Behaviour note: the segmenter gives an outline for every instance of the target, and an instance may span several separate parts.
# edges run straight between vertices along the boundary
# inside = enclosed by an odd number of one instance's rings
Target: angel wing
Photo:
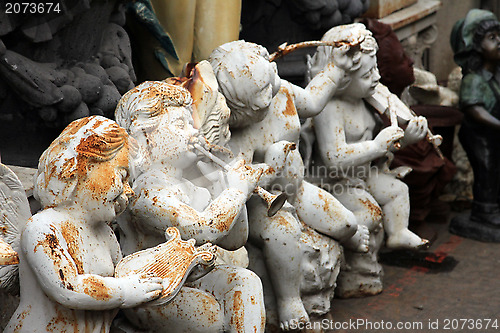
[[[6,166],[0,163],[0,237],[16,252],[20,252],[20,235],[23,227],[26,222],[31,216],[30,208],[23,185],[15,173]],[[3,289],[13,294],[18,294],[19,290],[18,271],[18,264],[12,265],[0,266],[0,289]]]

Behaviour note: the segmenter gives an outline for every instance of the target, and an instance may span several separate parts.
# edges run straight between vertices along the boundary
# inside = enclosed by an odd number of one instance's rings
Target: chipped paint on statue
[[[216,75],[220,88],[231,110],[230,124],[231,138],[228,144],[232,151],[248,163],[266,162],[274,171],[264,175],[269,189],[279,189],[288,193],[290,206],[281,210],[274,217],[268,217],[264,206],[259,200],[252,198],[249,202],[250,241],[263,252],[265,262],[275,295],[281,329],[288,330],[295,321],[309,321],[308,314],[301,299],[301,280],[304,273],[301,267],[304,252],[301,248],[301,236],[305,229],[312,228],[342,242],[352,239],[350,246],[359,251],[367,251],[368,231],[365,227],[358,227],[354,215],[329,193],[305,181],[302,159],[297,149],[290,149],[298,144],[300,131],[300,119],[314,116],[321,111],[334,92],[345,84],[344,73],[350,59],[344,55],[346,48],[335,49],[337,57],[304,90],[278,77],[275,63],[269,62],[269,54],[262,46],[238,40],[218,47],[209,58]],[[323,311],[328,312],[331,298],[316,303],[329,304]],[[320,265],[318,260],[310,265]],[[300,220],[304,222],[307,226],[302,226]],[[322,294],[332,294],[316,290]]]
[[[121,251],[113,231],[109,225],[127,206],[128,199],[133,193],[128,183],[129,167],[129,145],[127,133],[114,122],[103,117],[95,116],[73,121],[53,142],[40,158],[34,194],[44,208],[28,220],[22,231],[19,257],[20,303],[4,332],[33,332],[92,331],[109,332],[111,323],[118,309],[135,306],[152,300],[158,297],[162,289],[161,278],[131,276],[123,278],[113,278],[115,266],[121,258]]]
[[[370,31],[361,24],[335,27],[327,32],[322,40],[327,41],[342,41],[348,38],[359,41],[350,46],[352,57],[351,68],[347,77],[348,83],[343,89],[338,91],[323,111],[314,118],[314,127],[321,160],[330,170],[331,179],[327,180],[336,190],[334,194],[347,208],[354,212],[360,224],[365,225],[370,231],[370,251],[365,254],[346,252],[347,269],[340,274],[339,289],[341,296],[348,297],[375,294],[382,290],[381,277],[381,267],[377,262],[377,253],[383,238],[381,231],[382,224],[387,236],[386,245],[391,248],[421,249],[426,247],[428,242],[408,230],[409,202],[407,186],[395,177],[397,172],[389,171],[386,164],[394,146],[413,144],[427,135],[427,123],[424,117],[416,117],[410,121],[405,131],[398,127],[396,123],[379,131],[381,123],[377,114],[366,107],[365,100],[372,103],[377,97],[380,76],[376,64],[376,56],[377,44]],[[328,46],[321,46],[309,63],[313,75],[331,61],[332,49]]]
[[[149,81],[138,86],[123,96],[116,111],[116,119],[138,142],[146,158],[132,186],[136,194],[125,214],[118,219],[121,245],[126,254],[156,246],[165,240],[164,231],[175,225],[183,238],[193,238],[199,246],[208,242],[230,249],[237,249],[245,244],[248,236],[245,202],[252,193],[262,174],[262,169],[245,166],[242,160],[232,164],[226,174],[201,160],[193,150],[193,143],[203,144],[204,140],[193,126],[191,93],[184,88],[167,83]],[[243,268],[217,264],[210,272],[198,272],[195,277],[203,276],[193,281],[192,276],[167,305],[152,304],[128,310],[125,315],[134,326],[154,332],[163,332],[166,326],[175,331],[206,332],[230,331],[235,332],[264,332],[265,316],[261,282],[255,274]],[[196,164],[203,173],[216,184],[210,189],[200,186],[186,177],[185,171]]]

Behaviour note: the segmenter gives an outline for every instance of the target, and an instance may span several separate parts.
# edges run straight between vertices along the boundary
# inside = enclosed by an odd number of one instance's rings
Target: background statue
[[[109,332],[112,321],[119,308],[133,307],[158,297],[162,289],[161,278],[132,276],[114,279],[115,266],[121,258],[120,247],[110,224],[126,208],[129,198],[133,193],[128,183],[130,147],[127,133],[114,122],[103,117],[93,116],[72,122],[42,155],[36,177],[35,196],[44,208],[27,221],[13,221],[21,232],[19,273],[20,289],[20,303],[4,332],[90,331]],[[22,211],[29,212],[29,207],[21,205]]]
[[[215,170],[209,165],[198,165],[213,182],[211,188],[199,186],[192,179],[186,178],[185,171],[200,160],[193,150],[193,143],[203,144],[203,138],[199,138],[199,132],[193,127],[192,108],[192,97],[187,89],[163,82],[148,81],[138,86],[124,95],[116,110],[116,119],[137,141],[144,153],[145,159],[133,183],[136,196],[131,202],[126,213],[118,220],[121,246],[126,254],[158,245],[165,241],[165,230],[169,227],[177,227],[183,239],[192,238],[199,245],[209,242],[230,250],[238,249],[246,243],[248,235],[248,226],[245,203],[262,175],[262,168],[250,168],[239,161],[228,168],[226,186],[219,168]],[[163,332],[167,326],[172,331],[186,332],[264,332],[265,319],[261,280],[252,272],[244,268],[218,264],[208,274],[183,286],[175,298],[167,304],[161,305],[152,304],[128,310],[127,317],[137,327],[155,332]]]
[[[500,24],[495,15],[487,10],[471,9],[465,18],[459,21],[454,25],[451,36],[451,43],[454,53],[455,62],[462,67],[463,77],[460,89],[460,108],[465,114],[459,134],[459,139],[469,159],[474,173],[473,194],[473,201],[470,215],[458,216],[452,220],[449,230],[462,236],[487,241],[500,242],[500,213],[499,202],[500,180],[499,174],[500,160],[500,152],[498,146],[500,135],[500,82],[498,77],[499,73],[500,53]]]
[[[65,126],[74,120],[91,115],[99,115],[111,118],[121,95],[133,87],[136,78],[132,63],[130,42],[127,33],[123,27],[125,23],[125,9],[121,0],[103,1],[90,0],[86,1],[63,0],[54,3],[49,12],[49,3],[40,3],[38,8],[43,8],[44,14],[20,13],[6,13],[4,6],[0,12],[0,114],[1,120],[0,129],[5,135],[0,145],[3,162],[9,164],[36,167],[40,155]]]

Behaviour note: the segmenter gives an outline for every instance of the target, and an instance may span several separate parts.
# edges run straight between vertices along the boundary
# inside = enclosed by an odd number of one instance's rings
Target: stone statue
[[[267,184],[269,189],[285,191],[290,204],[271,217],[266,214],[266,208],[259,199],[253,198],[249,200],[250,243],[262,250],[265,264],[261,265],[269,276],[275,294],[280,326],[283,330],[288,330],[293,322],[310,320],[301,298],[301,279],[303,273],[301,239],[304,229],[312,228],[361,252],[367,251],[368,232],[366,228],[358,226],[354,215],[344,207],[330,194],[304,180],[302,159],[297,149],[291,149],[299,142],[300,122],[299,117],[307,118],[315,115],[321,111],[336,89],[344,84],[344,68],[349,68],[352,60],[344,54],[345,48],[335,49],[338,57],[304,89],[279,78],[275,63],[269,62],[269,54],[262,46],[242,41],[236,41],[222,45],[213,51],[209,59],[217,78],[221,90],[231,111],[230,119],[231,137],[228,144],[232,152],[249,163],[263,162],[272,167],[261,182]]]
[[[37,10],[45,10],[45,13],[38,15],[29,12],[13,13],[0,12],[0,20],[3,24],[0,28],[0,88],[3,92],[0,97],[0,104],[6,109],[15,109],[18,114],[30,114],[31,121],[44,123],[60,130],[73,120],[90,115],[100,115],[111,116],[122,94],[131,89],[136,78],[132,64],[130,44],[127,33],[122,26],[125,24],[125,14],[120,0],[114,0],[109,2],[89,1],[82,3],[77,3],[62,1],[49,8],[49,3],[39,6]]]
[[[20,303],[4,332],[92,331],[109,332],[112,321],[119,308],[131,307],[156,299],[162,290],[161,279],[157,277],[132,275],[121,278],[113,277],[116,265],[121,258],[119,245],[110,224],[126,207],[132,191],[128,183],[131,146],[126,132],[113,121],[97,115],[74,121],[55,139],[40,159],[34,192],[35,197],[44,208],[26,221],[10,221],[10,227],[15,225],[22,234],[15,247],[20,246],[19,260]],[[24,212],[21,216],[29,215],[29,207],[19,204]]]
[[[322,40],[330,42],[341,42],[354,38],[357,43],[347,43],[350,51],[346,53],[356,60],[348,72],[348,83],[343,89],[339,89],[323,111],[314,117],[314,128],[320,156],[320,163],[329,167],[330,189],[338,200],[355,214],[359,224],[364,225],[370,230],[370,252],[363,254],[356,253],[346,250],[347,269],[341,272],[338,289],[341,296],[346,297],[376,294],[382,290],[381,278],[381,267],[377,262],[377,252],[383,240],[382,224],[387,236],[386,245],[390,248],[422,249],[426,247],[428,242],[408,230],[409,202],[407,186],[397,178],[410,170],[398,169],[389,171],[387,158],[396,145],[403,146],[411,144],[423,138],[427,132],[427,123],[424,117],[416,117],[410,120],[405,131],[398,127],[396,121],[390,126],[380,130],[381,124],[378,114],[367,107],[366,101],[371,102],[380,79],[376,63],[377,44],[371,33],[364,25],[358,23],[350,25],[334,27],[327,32]],[[320,46],[310,62],[312,76],[326,64],[331,64],[332,46]],[[391,108],[391,99],[383,98],[387,101]]]
[[[500,23],[494,14],[485,10],[473,9],[468,12],[465,18],[457,22],[452,30],[451,39],[455,62],[462,67],[463,76],[460,90],[459,105],[465,116],[459,134],[459,139],[468,157],[473,170],[474,177],[473,190],[473,199],[470,216],[458,216],[451,221],[450,231],[465,237],[486,241],[500,242],[500,213],[499,202],[500,180],[498,171],[500,166],[500,153],[498,149],[498,140],[500,136],[500,82],[498,77],[499,73],[500,53],[499,49],[500,41]]]
[[[199,246],[209,242],[230,250],[238,249],[246,243],[248,235],[248,226],[245,203],[253,191],[262,174],[262,168],[246,166],[241,159],[228,167],[227,174],[222,174],[219,167],[215,171],[210,162],[205,166],[193,149],[194,144],[203,144],[203,138],[199,138],[199,131],[193,127],[192,98],[189,91],[181,87],[163,82],[148,81],[131,90],[121,99],[115,114],[117,120],[136,140],[144,155],[144,159],[133,182],[133,187],[136,197],[131,202],[128,209],[118,220],[121,246],[126,254],[153,247],[164,241],[166,228],[175,226],[183,238],[193,238]],[[136,327],[154,332],[163,332],[167,326],[175,331],[206,332],[264,332],[265,318],[262,286],[259,277],[245,268],[217,264],[210,272],[198,272],[196,277],[207,274],[195,281],[190,278],[175,297],[167,304],[159,305],[153,304],[126,310],[127,319]],[[185,173],[194,163],[214,182],[211,188],[201,187],[186,177]]]

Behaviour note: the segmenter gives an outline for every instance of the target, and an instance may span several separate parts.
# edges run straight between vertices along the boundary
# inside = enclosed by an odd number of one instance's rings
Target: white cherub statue
[[[114,278],[115,266],[122,256],[118,242],[110,224],[126,207],[129,198],[133,193],[128,183],[130,147],[128,134],[113,121],[100,116],[93,116],[74,121],[55,139],[40,159],[34,192],[35,198],[40,201],[43,209],[30,218],[28,203],[19,201],[19,219],[6,222],[13,236],[11,244],[19,253],[20,304],[7,325],[4,332],[72,332],[92,331],[109,332],[111,323],[119,308],[133,307],[155,299],[159,296],[162,290],[161,279],[156,277],[141,277],[134,275],[122,278]],[[5,274],[1,274],[2,282],[8,280],[15,283],[17,271],[11,270]]]
[[[372,103],[384,89],[380,86],[376,58],[377,44],[370,31],[361,23],[335,27],[325,34],[322,40],[328,42],[344,42],[354,38],[359,42],[347,44],[350,50],[346,53],[353,58],[352,67],[347,73],[348,84],[336,92],[323,111],[314,117],[314,128],[321,162],[330,169],[328,183],[336,185],[334,196],[356,215],[359,223],[368,227],[371,232],[371,251],[365,254],[346,252],[348,269],[340,274],[339,289],[342,296],[348,296],[376,294],[382,290],[380,278],[381,268],[377,262],[377,252],[383,239],[380,227],[381,222],[387,236],[386,245],[390,248],[420,249],[428,247],[428,241],[421,238],[408,229],[409,201],[407,185],[397,178],[399,172],[389,171],[387,165],[387,156],[398,146],[405,146],[416,142],[424,138],[428,131],[427,122],[424,117],[415,117],[409,121],[405,130],[398,127],[395,120],[391,126],[381,129],[382,124],[378,112],[370,109],[365,102]],[[326,66],[332,62],[332,46],[320,46],[310,62],[313,77]],[[366,279],[353,278],[349,273],[364,275]],[[391,98],[398,98],[391,94],[389,99],[383,96],[391,109]]]
[[[279,78],[275,63],[269,61],[269,55],[266,49],[256,44],[243,41],[237,41],[224,44],[214,50],[208,60],[214,69],[220,89],[231,111],[230,120],[231,138],[228,144],[232,152],[249,163],[264,162],[271,166],[271,172],[266,173],[261,183],[266,183],[269,189],[278,189],[287,193],[289,203],[294,207],[284,208],[274,216],[268,216],[265,207],[260,200],[252,198],[248,204],[251,243],[262,249],[266,268],[274,289],[281,328],[288,331],[295,322],[310,320],[301,298],[301,280],[303,273],[301,239],[304,227],[301,222],[357,251],[368,252],[368,229],[358,225],[354,215],[329,193],[304,180],[304,167],[298,149],[290,149],[298,144],[301,124],[299,117],[306,118],[319,114],[336,90],[344,85],[345,69],[351,67],[352,60],[345,53],[346,47],[335,49],[337,57],[304,89]]]
[[[241,160],[227,167],[227,186],[219,186],[220,190],[212,192],[186,178],[186,171],[200,159],[193,149],[194,144],[201,142],[199,131],[193,127],[192,108],[192,97],[187,89],[164,82],[150,81],[141,84],[124,95],[115,112],[117,122],[127,130],[144,152],[145,159],[133,183],[133,188],[136,195],[126,212],[118,219],[120,242],[126,254],[155,246],[164,241],[165,229],[176,226],[183,238],[193,238],[199,246],[207,242],[231,249],[237,249],[246,243],[248,235],[248,226],[245,203],[255,188],[262,174],[262,169],[245,166]],[[163,332],[167,326],[171,332],[264,332],[265,317],[262,285],[258,276],[245,268],[226,265],[216,265],[210,272],[194,281],[186,283],[168,304],[151,304],[127,310],[126,315],[135,326],[153,332]]]

